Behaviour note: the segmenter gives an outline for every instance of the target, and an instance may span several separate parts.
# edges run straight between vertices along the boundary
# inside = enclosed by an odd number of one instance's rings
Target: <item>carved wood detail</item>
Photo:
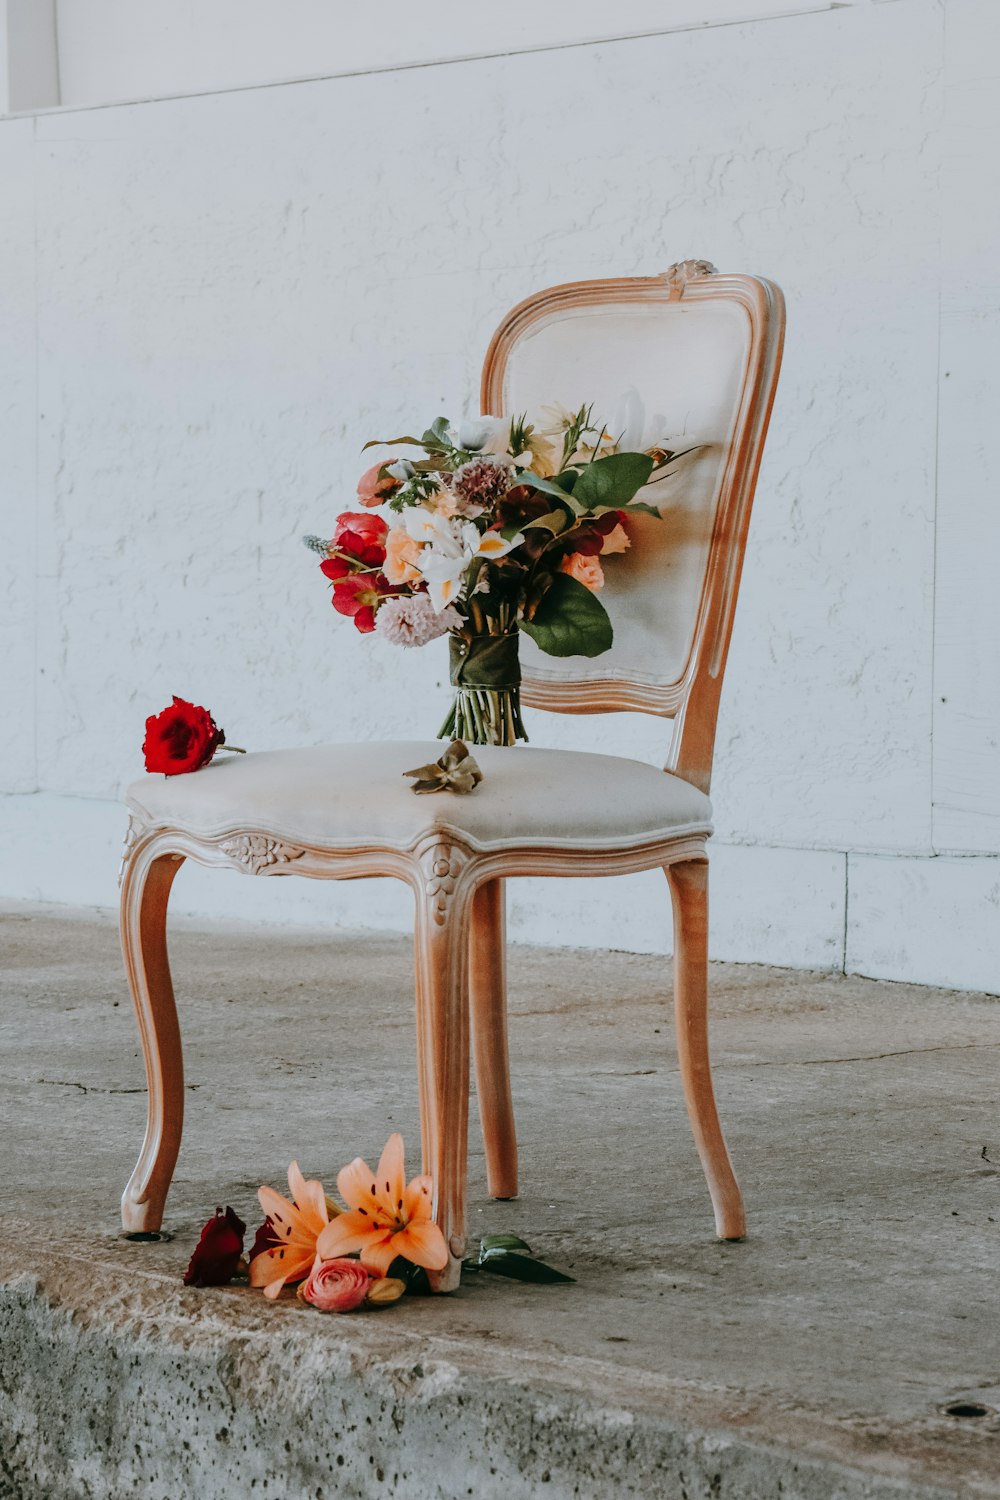
[[[241,834],[221,841],[219,846],[229,859],[253,875],[275,872],[273,867],[285,865],[302,857],[305,851],[300,847],[292,845],[262,834]]]

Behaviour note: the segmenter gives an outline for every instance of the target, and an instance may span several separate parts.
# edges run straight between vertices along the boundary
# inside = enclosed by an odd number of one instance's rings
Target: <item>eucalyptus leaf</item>
[[[609,649],[613,641],[613,628],[606,610],[594,594],[582,584],[567,574],[558,572],[544,595],[532,620],[521,620],[520,626],[545,653],[558,657],[576,655],[594,657]]]
[[[646,454],[627,452],[612,455],[596,460],[584,468],[574,488],[574,499],[588,510],[598,505],[617,506],[627,504],[648,481],[653,468],[653,460]]]

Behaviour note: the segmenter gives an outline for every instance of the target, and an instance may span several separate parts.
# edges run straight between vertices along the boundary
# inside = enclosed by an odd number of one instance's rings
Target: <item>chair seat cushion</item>
[[[126,802],[145,824],[175,828],[206,838],[246,829],[319,848],[375,846],[405,849],[433,829],[458,833],[472,846],[489,849],[524,845],[613,849],[659,837],[711,833],[711,804],[704,794],[684,780],[639,761],[590,753],[519,747],[471,746],[485,778],[470,795],[445,792],[416,795],[402,773],[440,758],[445,748],[441,741],[383,741],[222,756],[199,772],[169,777],[148,774],[128,787]]]

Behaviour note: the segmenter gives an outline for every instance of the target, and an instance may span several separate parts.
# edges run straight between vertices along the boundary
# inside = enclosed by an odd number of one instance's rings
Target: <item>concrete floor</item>
[[[720,1107],[747,1202],[751,1237],[743,1244],[719,1245],[680,1095],[668,1007],[669,965],[650,956],[520,948],[511,949],[511,1043],[522,1158],[522,1198],[510,1204],[487,1199],[475,1111],[470,1139],[472,1232],[514,1230],[578,1281],[543,1289],[477,1276],[451,1298],[412,1299],[378,1314],[324,1319],[293,1302],[272,1307],[246,1288],[188,1291],[179,1282],[199,1227],[217,1203],[230,1203],[254,1226],[258,1182],[281,1185],[291,1157],[333,1190],[336,1170],[357,1153],[372,1159],[392,1128],[403,1130],[415,1172],[418,1146],[409,946],[399,938],[175,923],[171,948],[187,1058],[189,1120],[165,1221],[172,1241],[138,1246],[118,1239],[117,1200],[138,1151],[144,1120],[144,1076],[111,913],[8,905],[0,911],[3,1218],[0,1222],[0,1496],[7,1500],[142,1496],[162,1500],[254,1493],[273,1497],[632,1496],[702,1499],[1000,1496],[1000,1125],[996,1109],[1000,999],[834,976],[728,965],[713,966],[713,1043]],[[987,1406],[986,1416],[957,1418],[942,1409],[958,1399]]]

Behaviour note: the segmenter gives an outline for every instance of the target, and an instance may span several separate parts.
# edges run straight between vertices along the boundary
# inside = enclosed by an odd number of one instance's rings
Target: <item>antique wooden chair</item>
[[[569,714],[635,710],[674,721],[666,772],[634,760],[576,751],[475,747],[486,779],[473,795],[414,796],[402,773],[441,754],[439,742],[333,745],[228,758],[192,775],[138,780],[126,794],[131,815],[122,872],[121,926],[125,964],[138,1018],[148,1081],[148,1120],[141,1153],[122,1200],[122,1223],[131,1233],[159,1229],[181,1137],[183,1100],[181,1044],[166,951],[166,911],[171,884],[184,859],[253,876],[298,875],[319,878],[398,877],[414,889],[418,1076],[424,1170],[434,1175],[436,1217],[450,1246],[450,1265],[432,1278],[437,1291],[457,1286],[465,1243],[470,1018],[490,1193],[503,1199],[517,1192],[517,1157],[507,1057],[503,882],[507,877],[613,875],[661,866],[667,874],[674,908],[674,991],[681,1076],[693,1132],[711,1193],[718,1236],[738,1240],[745,1232],[743,1206],[714,1105],[707,1037],[707,840],[711,832],[709,787],[717,714],[755,485],[780,364],[785,316],[780,290],[756,276],[716,274],[707,262],[685,261],[658,277],[579,282],[539,292],[506,315],[487,352],[482,379],[483,412],[530,413],[555,400],[575,409],[585,399],[602,415],[624,412],[632,443],[647,444],[682,430],[701,444],[652,493],[665,519],[643,518],[624,566],[609,557],[604,597],[616,629],[611,652],[594,659],[545,657],[523,636],[526,703]]]

